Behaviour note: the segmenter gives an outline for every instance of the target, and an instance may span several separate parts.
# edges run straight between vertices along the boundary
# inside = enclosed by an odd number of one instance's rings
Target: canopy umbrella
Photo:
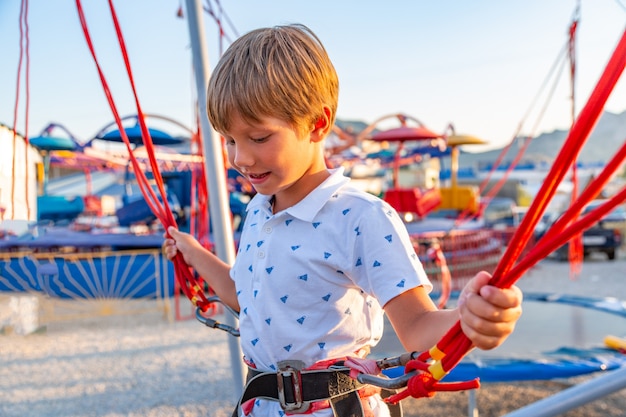
[[[36,148],[41,151],[49,151],[60,150],[69,151],[77,149],[77,145],[72,139],[63,137],[58,137],[45,135],[29,138],[29,143]]]
[[[441,134],[436,133],[427,128],[420,122],[413,118],[419,124],[416,126],[409,126],[406,124],[407,120],[407,116],[401,115],[395,115],[392,117],[397,117],[402,126],[382,131],[377,132],[370,137],[371,140],[379,142],[399,142],[394,155],[393,178],[393,188],[397,188],[399,183],[399,163],[401,154],[404,147],[404,142],[409,141],[426,141],[435,140],[441,138]]]
[[[174,137],[167,133],[161,130],[153,128],[148,128],[149,132],[153,142],[156,145],[174,145],[183,143],[184,139],[178,137]],[[143,144],[143,140],[140,125],[133,125],[135,126],[125,128],[124,130],[130,142],[134,144]],[[117,142],[123,142],[122,136],[120,130],[116,129],[106,133],[95,137],[95,139]]]
[[[40,151],[43,159],[43,167],[44,171],[43,176],[43,193],[47,193],[47,186],[49,178],[49,171],[51,155],[50,156],[51,151],[72,151],[77,148],[77,144],[72,139],[63,137],[56,137],[44,134],[43,135],[35,137],[29,139],[29,143],[34,147]]]
[[[453,132],[450,136],[446,137],[446,141],[447,145],[451,147],[451,182],[452,188],[456,188],[457,184],[459,151],[459,146],[464,145],[481,145],[489,143],[482,139],[469,135],[458,135]]]

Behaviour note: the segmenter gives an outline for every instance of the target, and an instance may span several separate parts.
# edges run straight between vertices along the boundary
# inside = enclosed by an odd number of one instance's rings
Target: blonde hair
[[[228,132],[233,115],[237,114],[248,122],[258,122],[264,117],[274,117],[289,123],[301,133],[313,127],[315,123],[323,114],[323,107],[328,106],[331,111],[330,125],[333,126],[337,107],[339,86],[336,72],[324,47],[318,37],[306,26],[299,24],[295,24],[254,30],[239,38],[228,48],[219,61],[209,81],[207,100],[207,111],[209,119],[215,129],[220,132]]]

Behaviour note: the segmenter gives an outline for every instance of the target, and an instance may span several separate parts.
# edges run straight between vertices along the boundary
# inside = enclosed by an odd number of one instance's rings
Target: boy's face
[[[267,195],[274,195],[281,208],[286,208],[298,202],[319,184],[317,173],[326,170],[322,149],[324,133],[323,129],[315,128],[304,134],[299,133],[288,123],[280,119],[269,117],[264,118],[258,123],[247,122],[238,116],[232,120],[230,132],[222,132],[225,139],[230,164],[236,169],[253,185],[257,192]]]

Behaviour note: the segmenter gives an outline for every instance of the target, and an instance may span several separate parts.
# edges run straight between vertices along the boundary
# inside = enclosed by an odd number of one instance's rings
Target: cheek
[[[231,166],[234,166],[235,151],[233,147],[227,147],[226,150],[226,156],[228,161]]]

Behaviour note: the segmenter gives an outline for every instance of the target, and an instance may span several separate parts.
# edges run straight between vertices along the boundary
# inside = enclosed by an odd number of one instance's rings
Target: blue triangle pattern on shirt
[[[389,235],[385,236],[385,238],[388,242],[392,242],[392,235]]]
[[[283,303],[287,303],[286,302],[288,298],[288,296],[286,295],[280,298],[280,299]]]
[[[353,230],[355,231],[357,236],[359,236],[361,234],[359,228],[360,227],[357,227]]]
[[[243,313],[247,315],[247,308],[246,306],[243,310]]]
[[[362,261],[360,257],[357,260],[356,264],[354,265],[356,266],[360,266],[362,265]]]
[[[272,270],[273,272],[274,267],[268,267],[267,269],[266,267],[266,272],[269,274],[271,274]]]
[[[382,265],[381,264],[379,261],[375,260],[372,266],[374,267],[378,267]]]
[[[308,274],[304,274],[302,276],[301,274],[298,278],[301,280],[306,281],[308,280]]]
[[[256,245],[258,247],[262,246],[262,245],[264,242],[265,241],[261,240],[257,242]]]
[[[295,246],[291,246],[291,250],[294,251],[300,248],[300,245],[293,245]]]
[[[283,349],[289,352],[291,349],[293,345],[291,344],[284,346]]]
[[[320,222],[316,222],[312,223],[312,224],[314,228],[318,228],[318,226],[322,223]]]
[[[266,320],[265,318],[265,322],[269,325],[271,324],[271,318],[267,318]]]
[[[288,219],[285,221],[285,225],[288,226],[289,226],[289,224],[294,220],[292,219]]]
[[[246,247],[246,251],[247,251],[251,248],[251,244],[247,244]]]
[[[298,317],[297,321],[299,324],[303,324],[304,320],[305,320],[305,316],[303,316],[299,318]]]
[[[252,267],[252,263],[248,268],[248,269],[251,273],[253,269]]]
[[[256,214],[258,214],[259,210],[260,209],[255,209],[253,213]]]
[[[254,347],[258,342],[260,340],[257,338],[256,338],[252,340],[251,343]]]
[[[324,258],[327,259],[331,256],[332,256],[332,254],[327,252],[324,252]]]
[[[351,209],[347,208],[349,209],[344,209],[342,212],[343,215],[345,215],[349,213]]]
[[[325,342],[319,342],[318,345],[320,349],[324,349],[325,347]]]
[[[258,294],[258,290],[254,290],[253,293],[253,297],[256,298]]]
[[[330,297],[331,297],[331,293],[329,293],[321,298],[325,301],[329,301]]]
[[[397,284],[396,285],[397,287],[402,288],[405,286],[405,279],[403,279]]]

